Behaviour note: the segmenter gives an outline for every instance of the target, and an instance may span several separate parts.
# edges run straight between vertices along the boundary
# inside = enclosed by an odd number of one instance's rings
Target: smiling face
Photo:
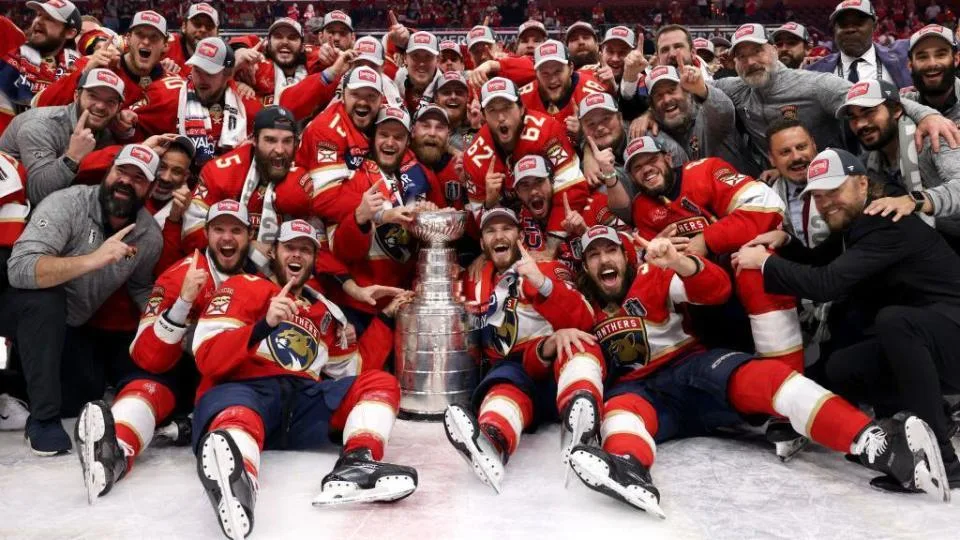
[[[849,176],[843,184],[834,190],[817,190],[811,192],[811,196],[818,210],[823,217],[831,231],[838,232],[845,230],[864,210],[868,187],[868,180],[866,176]]]
[[[255,155],[258,171],[263,179],[275,184],[281,182],[288,174],[292,164],[297,145],[297,139],[295,134],[288,130],[282,129],[264,128],[257,132],[255,140]]]
[[[588,278],[596,288],[604,302],[620,303],[626,295],[627,287],[631,284],[627,282],[628,268],[626,256],[622,247],[606,239],[599,239],[592,242],[583,253],[584,269]]]
[[[545,220],[548,216],[551,210],[551,202],[553,194],[553,186],[549,178],[528,177],[516,182],[514,187],[518,198],[526,210],[537,220]]]
[[[347,89],[344,93],[344,104],[346,111],[354,125],[362,131],[367,129],[373,125],[380,107],[381,99],[381,94],[375,90],[370,88],[360,88],[355,90]]]
[[[114,90],[104,87],[97,87],[88,89],[82,89],[78,91],[76,96],[78,108],[78,115],[85,111],[89,113],[85,126],[93,131],[105,129],[113,120],[119,112],[121,104],[121,97]]]
[[[877,150],[883,148],[897,137],[897,123],[901,112],[897,108],[893,113],[884,103],[871,108],[855,106],[848,107],[847,112],[850,129],[854,133],[866,150]]]
[[[406,65],[410,79],[414,86],[420,88],[424,88],[433,81],[436,74],[437,66],[437,56],[427,51],[418,50],[406,55]]]
[[[631,51],[630,47],[624,42],[617,40],[611,40],[604,44],[602,50],[602,59],[604,64],[612,69],[616,78],[622,77],[626,57]]]
[[[508,152],[512,152],[518,140],[523,119],[523,109],[521,105],[504,98],[496,98],[483,109],[484,118],[492,134],[496,144]]]
[[[345,23],[338,22],[333,22],[324,27],[322,31],[321,38],[322,42],[327,43],[341,51],[345,51],[351,49],[354,43],[354,34]]]
[[[127,37],[128,49],[125,58],[132,69],[139,74],[149,74],[159,62],[166,50],[166,38],[161,32],[150,26],[142,25],[131,29]]]
[[[485,255],[493,264],[497,271],[501,272],[509,268],[520,256],[517,242],[521,236],[519,226],[508,219],[503,217],[493,219],[487,223],[481,232],[481,246]]]
[[[542,64],[536,71],[536,77],[539,84],[539,89],[541,96],[546,102],[553,103],[558,103],[570,90],[572,86],[572,79],[573,69],[570,64],[553,61]]]
[[[467,103],[469,96],[469,92],[467,88],[458,84],[448,84],[437,91],[435,100],[438,105],[444,109],[447,113],[451,126],[459,127],[467,115]]]
[[[128,219],[134,217],[142,206],[151,187],[151,183],[141,169],[134,165],[114,165],[101,185],[99,195],[101,206],[109,217]]]
[[[746,42],[738,44],[733,53],[736,72],[747,85],[756,88],[764,87],[769,83],[777,57],[776,50],[772,45]]]
[[[289,282],[294,281],[294,289],[298,289],[304,285],[312,274],[316,257],[316,244],[307,238],[302,237],[276,244],[275,257],[272,264],[274,272],[281,286],[285,285]]]
[[[657,121],[670,130],[676,130],[684,128],[693,120],[693,103],[691,95],[686,93],[678,84],[671,81],[657,83],[651,95],[652,108]]]
[[[292,28],[288,26],[277,26],[269,36],[266,53],[268,57],[272,58],[276,64],[283,68],[289,68],[294,67],[300,63],[300,56],[304,48],[303,40],[299,34]]]
[[[591,137],[600,149],[613,148],[615,149],[619,147],[625,134],[621,117],[619,113],[602,109],[598,109],[586,114],[581,120],[581,125],[584,131],[585,135]]]
[[[247,254],[250,238],[249,229],[236,219],[231,216],[220,216],[205,225],[208,242],[207,253],[211,255],[215,266],[220,272],[230,275],[241,273],[243,264]]]
[[[203,105],[208,107],[221,101],[224,95],[232,76],[233,69],[224,69],[216,74],[209,74],[198,67],[194,67],[189,75],[193,81],[197,96]]]
[[[410,140],[410,135],[406,128],[398,121],[386,121],[377,125],[373,141],[374,157],[378,165],[384,172],[391,173],[398,171]]]
[[[655,198],[665,194],[673,187],[674,177],[667,154],[659,152],[653,153],[639,154],[632,159],[628,165],[630,174],[635,184],[641,192],[650,197]]]
[[[162,154],[151,194],[151,198],[161,201],[166,201],[172,198],[173,192],[185,184],[189,178],[190,172],[191,158],[185,151],[178,147],[174,146]]]
[[[865,13],[849,10],[836,17],[834,28],[834,36],[837,47],[844,53],[855,58],[862,56],[871,47],[875,25],[875,21]]]
[[[438,118],[434,117],[426,117],[418,120],[413,126],[412,141],[412,148],[419,161],[431,167],[437,164],[445,154],[449,140],[450,130],[446,122]]]
[[[29,28],[28,35],[28,44],[43,55],[49,55],[59,50],[67,40],[75,37],[77,33],[75,29],[69,28],[64,24],[52,18],[44,11],[40,8],[37,12]]]
[[[911,72],[912,80],[922,96],[940,96],[952,90],[957,76],[957,65],[960,60],[960,53],[955,53],[947,43],[942,39],[930,36],[920,40],[911,51],[909,65]]]
[[[788,179],[795,184],[804,185],[807,181],[807,168],[818,152],[815,143],[807,130],[800,126],[779,131],[769,138],[770,151],[768,156],[772,165],[776,168],[780,176]]]
[[[774,44],[777,50],[779,60],[788,67],[794,69],[798,69],[809,50],[809,46],[806,42],[794,35],[783,32],[774,37]]]

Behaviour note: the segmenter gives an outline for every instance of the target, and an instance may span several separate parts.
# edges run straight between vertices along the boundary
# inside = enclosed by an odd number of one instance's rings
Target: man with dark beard
[[[253,88],[264,105],[279,104],[281,93],[287,88],[301,81],[318,67],[319,58],[313,54],[311,59],[306,55],[302,28],[298,22],[285,17],[276,20],[270,26],[264,51],[265,59],[255,67]]]
[[[936,25],[929,25],[913,34],[910,39],[909,65],[915,89],[914,91],[905,93],[903,97],[937,109],[943,115],[960,124],[960,81],[957,67],[959,62],[957,38],[950,29]]]
[[[597,32],[590,23],[582,21],[576,21],[567,28],[565,35],[565,44],[569,52],[570,59],[573,65],[574,69],[579,69],[585,66],[598,63],[600,51]]]
[[[411,148],[419,162],[432,173],[432,188],[442,193],[445,204],[443,206],[462,210],[466,202],[466,194],[457,160],[460,156],[449,152],[450,132],[450,125],[446,111],[437,105],[431,104],[421,108],[415,116],[412,131]]]
[[[125,285],[140,309],[145,308],[154,278],[153,269],[159,257],[162,241],[159,227],[143,205],[154,180],[160,157],[149,147],[130,144],[120,152],[112,168],[99,186],[74,186],[54,192],[33,210],[29,224],[14,246],[8,265],[11,286],[0,299],[0,335],[24,345],[19,350],[31,408],[25,434],[34,452],[45,457],[66,452],[72,447],[60,420],[61,416],[75,416],[83,403],[103,396],[106,372],[126,353],[129,341],[93,329],[86,324],[93,314],[116,290]],[[61,380],[72,383],[61,387]]]
[[[803,67],[804,60],[811,48],[809,34],[804,26],[794,22],[788,22],[778,28],[771,33],[771,38],[778,52],[779,60],[787,67],[793,69],[798,69]]]

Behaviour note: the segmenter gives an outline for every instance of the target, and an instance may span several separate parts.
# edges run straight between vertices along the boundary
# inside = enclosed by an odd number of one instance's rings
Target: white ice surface
[[[868,487],[872,472],[844,461],[841,456],[818,447],[806,450],[786,465],[779,462],[768,445],[754,441],[700,438],[662,444],[653,473],[668,518],[663,522],[589,490],[572,474],[569,489],[564,491],[557,426],[526,436],[508,466],[501,496],[480,483],[445,438],[440,424],[397,422],[387,453],[388,460],[417,467],[421,486],[411,497],[392,505],[372,505],[318,509],[309,504],[336,458],[336,449],[319,452],[266,452],[262,459],[261,487],[252,539],[303,538],[391,540],[410,539],[550,539],[609,540],[782,538],[787,539],[960,539],[960,502],[944,506],[921,496],[885,494]],[[194,458],[187,448],[148,448],[130,475],[91,508],[87,504],[77,455],[41,459],[31,454],[19,433],[0,433],[0,538],[223,538],[213,512],[196,476]]]

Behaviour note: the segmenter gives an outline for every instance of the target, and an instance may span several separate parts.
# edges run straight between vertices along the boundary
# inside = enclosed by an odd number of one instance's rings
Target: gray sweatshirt
[[[957,123],[960,127],[960,78],[956,78],[954,85],[954,95],[956,99],[951,106],[942,112],[943,115]],[[921,97],[919,91],[914,90],[900,95],[904,99],[908,99],[922,104],[926,104],[924,100]]]
[[[37,261],[41,256],[76,257],[95,252],[112,233],[104,230],[104,216],[98,197],[100,186],[74,186],[57,191],[46,198],[33,210],[26,228],[13,247],[8,263],[8,273],[11,286],[23,289],[37,289],[36,276]],[[160,228],[147,210],[143,207],[138,213],[135,228],[124,238],[124,242],[137,248],[136,255],[78,277],[64,284],[67,298],[67,323],[71,326],[79,326],[85,323],[114,292],[126,283],[133,300],[143,309],[154,282],[153,270],[159,258],[163,242]]]
[[[71,185],[76,173],[68,167],[62,158],[67,149],[78,119],[76,103],[74,103],[66,106],[43,107],[31,109],[16,116],[0,138],[0,150],[9,154],[22,162],[27,172],[28,178],[26,189],[28,198],[33,205],[37,205],[42,199],[53,192]],[[107,130],[94,134],[97,139],[96,149],[100,149],[112,144],[112,137]]]

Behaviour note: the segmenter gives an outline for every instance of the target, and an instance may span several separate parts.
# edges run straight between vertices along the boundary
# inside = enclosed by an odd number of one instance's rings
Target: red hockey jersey
[[[723,254],[732,252],[762,233],[775,229],[781,223],[785,206],[777,194],[768,186],[736,171],[733,166],[718,158],[707,158],[686,164],[680,171],[675,171],[675,184],[671,193],[656,199],[641,194],[634,198],[631,209],[634,223],[642,237],[651,239],[672,223],[677,225],[681,236],[693,237],[701,233],[711,254]]]
[[[191,55],[187,53],[184,39],[181,33],[171,32],[167,41],[167,49],[164,58],[168,58],[174,61],[174,63],[180,67],[180,72],[177,74],[185,79],[190,73],[193,68],[185,63]]]
[[[295,298],[300,308],[296,316],[272,329],[266,336],[254,336],[255,325],[266,317],[271,298],[279,294],[282,287],[263,278],[247,275],[230,277],[216,292],[199,320],[193,342],[193,352],[202,378],[197,397],[217,383],[273,376],[295,376],[315,380],[355,375],[365,369],[380,369],[393,348],[393,331],[380,318],[375,318],[356,343],[345,348],[340,347],[340,325],[330,307],[326,299],[311,303],[301,298]]]
[[[519,89],[519,95],[527,111],[535,111],[550,116],[565,127],[566,118],[570,116],[577,118],[575,109],[582,99],[588,95],[596,93],[606,93],[608,89],[594,77],[592,72],[579,71],[572,74],[572,93],[566,103],[560,108],[545,105],[540,95],[539,90],[540,85],[539,81],[535,80]]]
[[[485,180],[491,161],[494,161],[494,171],[506,174],[501,200],[510,200],[513,195],[513,165],[526,155],[540,155],[549,163],[552,169],[554,192],[552,202],[554,207],[563,208],[563,193],[567,193],[571,206],[575,208],[583,208],[588,194],[588,187],[582,173],[579,158],[568,138],[564,126],[543,113],[528,111],[524,117],[518,142],[511,155],[504,155],[494,142],[489,126],[484,125],[464,154],[464,168],[467,178],[468,208],[479,222],[486,196]],[[565,239],[566,234],[561,225],[563,213],[551,214],[547,227],[547,232]]]
[[[88,62],[88,56],[78,59],[72,72],[52,84],[34,97],[33,107],[67,105],[74,102],[76,90],[84,68]],[[169,76],[158,63],[148,77],[140,77],[133,74],[127,66],[125,60],[122,56],[119,65],[110,69],[124,82],[124,95],[121,108],[127,108],[143,98],[146,88]]]

